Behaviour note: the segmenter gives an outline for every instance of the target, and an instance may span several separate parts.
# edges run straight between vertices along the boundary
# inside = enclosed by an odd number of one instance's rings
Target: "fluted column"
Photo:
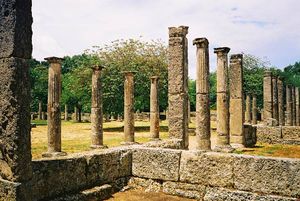
[[[296,126],[296,97],[295,90],[295,86],[292,86],[292,118],[293,126]]]
[[[284,88],[282,80],[279,76],[277,80],[278,92],[278,110],[279,124],[280,126],[284,126],[285,125],[285,121],[284,104]]]
[[[264,104],[264,108],[263,113],[264,111],[264,116],[263,114],[265,124],[267,123],[268,119],[273,118],[273,94],[272,77],[272,72],[270,71],[265,71],[264,74],[263,91]]]
[[[159,106],[158,85],[159,77],[157,76],[152,76],[151,79],[150,99],[150,134],[151,138],[155,140],[159,139]]]
[[[50,157],[66,155],[67,154],[61,151],[61,112],[60,108],[61,90],[61,64],[63,60],[62,58],[53,57],[45,58],[50,64],[49,70],[48,89],[48,108],[47,110],[48,116],[47,120],[48,124],[48,151],[42,155],[44,157]]]
[[[103,118],[102,101],[102,97],[101,76],[101,72],[103,67],[101,66],[93,66],[92,69],[93,70],[92,75],[92,95],[91,100],[92,98],[91,105],[91,148],[94,149],[100,149],[105,148],[107,147],[103,145]]]
[[[69,105],[65,104],[64,115],[64,120],[67,121],[68,121],[68,106]]]
[[[230,145],[229,138],[229,106],[228,83],[228,53],[231,49],[227,47],[221,47],[219,48],[215,48],[213,52],[217,54],[217,136],[216,145],[214,150],[217,151],[229,152],[233,151],[233,149]]]
[[[241,54],[234,54],[236,55],[231,55],[230,60],[229,76],[230,78],[230,143],[233,148],[240,148],[244,147],[245,143],[244,130],[244,110],[243,101],[244,103],[243,94],[243,55]]]
[[[252,124],[255,125],[257,124],[257,98],[256,94],[253,94],[252,97]]]
[[[286,88],[286,126],[292,126],[293,124],[293,114],[292,110],[293,106],[292,97],[292,87],[291,85],[287,85]]]
[[[128,71],[124,72],[125,77],[124,86],[124,141],[122,144],[130,145],[135,143],[134,128],[134,73],[136,73],[131,71]]]
[[[43,101],[39,100],[38,109],[38,120],[42,120],[42,111],[43,113],[42,108],[42,102]]]
[[[245,123],[251,124],[251,116],[252,118],[251,113],[251,98],[250,94],[247,94],[246,97],[246,103],[245,118]]]
[[[300,126],[300,100],[299,89],[297,86],[295,89],[296,106],[296,126]]]
[[[278,103],[278,89],[277,80],[277,76],[273,75],[275,76],[272,76],[272,94],[273,96],[272,101],[273,99],[272,104],[272,109],[273,113],[272,115],[273,119],[276,119],[277,123],[276,121],[277,125],[276,126],[280,125],[279,124],[279,120]]]
[[[204,150],[211,150],[211,143],[210,139],[211,135],[210,130],[210,115],[209,92],[209,54],[208,47],[209,43],[206,38],[197,38],[193,41],[193,45],[196,45],[197,48],[196,53],[196,57],[197,61],[196,66],[196,129],[197,145],[197,149]]]

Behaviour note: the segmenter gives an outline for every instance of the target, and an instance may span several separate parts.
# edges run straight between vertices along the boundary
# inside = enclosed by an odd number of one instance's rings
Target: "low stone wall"
[[[77,155],[71,155],[66,158],[57,159],[39,160],[33,161],[33,169],[32,192],[34,200],[41,200],[53,198],[62,195],[75,192],[102,184],[111,183],[115,181],[119,178],[127,177],[131,175],[131,153],[129,150],[115,149],[110,149],[98,153],[93,152],[89,152],[85,154]]]
[[[163,191],[170,194],[192,198],[208,200],[292,200],[296,198],[300,198],[300,160],[278,158],[249,156],[233,154],[227,154],[211,152],[191,151],[184,151],[164,149],[138,148],[133,151],[132,160],[132,171],[133,177],[129,184],[133,186],[141,186],[145,187],[150,191],[151,189]]]
[[[293,144],[300,145],[300,126],[279,126],[275,127],[267,126],[257,126],[257,140],[260,142],[272,144]]]

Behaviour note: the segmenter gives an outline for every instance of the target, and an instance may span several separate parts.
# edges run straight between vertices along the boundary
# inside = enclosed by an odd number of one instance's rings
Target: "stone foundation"
[[[258,142],[260,142],[272,144],[291,144],[300,145],[300,127],[298,126],[280,126],[276,127],[266,126],[257,126],[257,138]]]

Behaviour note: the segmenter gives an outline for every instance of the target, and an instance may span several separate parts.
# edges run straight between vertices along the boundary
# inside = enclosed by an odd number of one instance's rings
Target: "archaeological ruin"
[[[284,86],[282,78],[274,76],[270,70],[264,73],[263,94],[263,115],[262,124],[257,118],[258,111],[256,94],[245,94],[243,87],[243,54],[234,54],[228,55],[230,48],[226,47],[214,48],[217,59],[217,143],[212,147],[210,120],[209,53],[208,49],[209,43],[207,38],[196,38],[193,42],[196,48],[197,69],[196,96],[196,130],[197,148],[189,151],[188,116],[188,26],[169,27],[168,104],[169,139],[159,140],[159,90],[158,86],[159,74],[151,78],[151,108],[150,115],[152,140],[144,144],[137,144],[135,140],[134,120],[134,77],[137,72],[128,71],[123,73],[124,77],[124,137],[123,146],[108,149],[103,143],[103,116],[101,76],[102,66],[90,66],[92,69],[91,150],[83,153],[67,154],[61,149],[61,114],[60,107],[61,85],[61,58],[53,57],[45,58],[49,62],[48,103],[47,119],[48,123],[48,152],[43,154],[44,158],[32,160],[30,134],[30,95],[29,62],[32,52],[32,23],[31,0],[0,0],[0,74],[5,76],[0,76],[0,177],[0,201],[41,201],[45,200],[62,201],[103,200],[124,189],[142,187],[149,192],[161,191],[168,194],[205,201],[221,200],[246,201],[258,200],[273,201],[290,201],[300,199],[300,159],[292,159],[276,157],[252,156],[243,154],[231,153],[235,149],[255,146],[256,142],[287,144],[300,144],[299,88],[290,85]],[[76,110],[75,122],[81,120]],[[38,118],[43,118],[40,109]],[[69,110],[66,105],[65,114]]]

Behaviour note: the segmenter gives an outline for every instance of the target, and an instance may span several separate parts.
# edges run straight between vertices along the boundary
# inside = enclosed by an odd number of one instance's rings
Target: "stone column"
[[[209,84],[209,52],[208,48],[209,44],[208,40],[205,38],[195,38],[192,44],[197,46],[196,55],[197,60],[196,67],[196,129],[197,145],[197,149],[204,150],[211,150],[211,143],[210,139],[211,135],[210,128],[210,119]]]
[[[217,55],[217,111],[217,137],[216,146],[214,150],[217,151],[231,152],[234,149],[230,146],[229,137],[229,108],[228,85],[228,53],[231,49],[227,47],[222,47],[220,48],[215,48],[214,51]]]
[[[186,37],[188,31],[188,27],[184,26],[177,27],[169,27],[169,55],[168,78],[168,105],[169,111],[168,115],[169,127],[169,137],[181,145],[178,145],[183,149],[187,149],[189,144],[188,137],[188,114],[187,110],[188,88],[188,54],[187,50],[188,46],[188,41]]]
[[[65,104],[64,116],[64,120],[67,121],[68,121],[68,106],[69,105]]]
[[[67,154],[61,151],[61,112],[60,108],[61,88],[61,64],[63,60],[62,58],[53,57],[49,57],[44,59],[50,63],[48,79],[48,108],[47,110],[48,116],[47,120],[48,124],[48,151],[42,155],[45,157],[49,157],[62,156]]]
[[[79,120],[78,115],[78,108],[76,105],[74,108],[74,117],[73,121],[76,122],[80,121]]]
[[[245,119],[245,123],[251,124],[251,98],[250,94],[247,94],[246,97],[246,104]]]
[[[268,119],[273,118],[273,96],[272,76],[272,72],[270,71],[265,71],[264,74],[263,90],[264,106],[264,111],[263,109],[264,115],[264,121],[266,125],[268,121]]]
[[[279,124],[280,126],[284,126],[285,125],[285,121],[284,104],[284,88],[282,80],[279,76],[277,80],[278,96],[278,110]]]
[[[299,89],[297,86],[295,89],[296,106],[296,126],[300,126],[300,102]]]
[[[106,148],[107,147],[103,145],[103,118],[102,101],[102,97],[101,76],[101,71],[103,67],[101,66],[96,66],[92,67],[93,72],[92,73],[92,95],[91,100],[92,98],[91,105],[91,148],[96,149],[102,148]]]
[[[279,120],[278,105],[278,91],[277,80],[277,76],[273,75],[275,76],[272,76],[272,94],[273,96],[272,100],[273,100],[272,104],[272,108],[273,114],[272,113],[273,119],[276,119],[277,123],[276,126],[280,125],[279,124]]]
[[[230,143],[232,147],[236,148],[240,148],[244,147],[245,142],[244,131],[244,110],[243,101],[244,103],[243,96],[243,55],[241,54],[234,54],[236,55],[231,55],[230,60],[229,79],[230,77]]]
[[[31,0],[1,0],[0,3],[0,83],[0,158],[0,174],[3,181],[1,187],[0,200],[18,200],[27,201],[31,200],[30,185],[28,183],[32,177],[30,131],[31,127],[30,120],[30,86],[29,63],[29,59],[31,59],[32,49],[32,33],[31,24],[32,26]],[[4,180],[11,181],[5,183]]]
[[[43,113],[42,108],[42,102],[43,101],[39,100],[38,109],[38,120],[42,120],[42,111]]]
[[[155,76],[151,77],[151,81],[150,100],[150,135],[153,140],[155,140],[159,139],[159,108],[158,83],[159,78],[158,76]]]
[[[133,144],[135,143],[134,134],[134,73],[136,73],[131,71],[127,71],[125,72],[124,73],[125,77],[124,86],[124,138],[125,136],[124,141],[122,144],[128,145]]]
[[[293,114],[292,109],[293,105],[292,100],[292,86],[288,85],[286,87],[286,119],[287,117],[286,122],[286,126],[292,126],[293,124]]]
[[[252,124],[255,125],[257,124],[257,97],[254,93],[252,96]]]
[[[296,126],[296,97],[295,90],[295,86],[292,86],[292,114],[293,118],[292,116],[293,122],[293,126]]]

